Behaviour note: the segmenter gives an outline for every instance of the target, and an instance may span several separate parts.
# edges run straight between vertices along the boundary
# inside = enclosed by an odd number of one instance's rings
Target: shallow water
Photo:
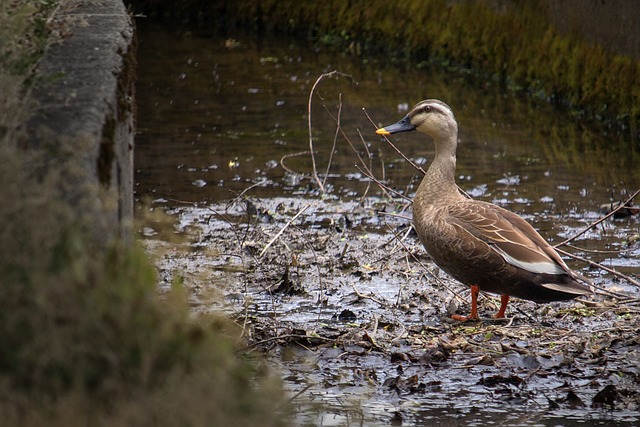
[[[335,137],[339,104],[341,128],[361,155],[367,157],[362,145],[367,143],[375,176],[410,195],[416,184],[417,173],[377,137],[363,109],[380,125],[391,124],[404,115],[406,109],[425,97],[440,98],[452,106],[460,124],[458,163],[459,185],[475,197],[504,205],[535,222],[551,241],[597,217],[599,205],[620,200],[640,186],[640,155],[638,147],[615,132],[584,125],[564,111],[505,90],[494,81],[428,64],[394,63],[383,58],[365,59],[289,39],[256,38],[253,34],[205,35],[144,25],[140,29],[138,96],[138,134],[136,140],[136,196],[195,202],[214,202],[233,198],[254,184],[265,181],[250,190],[249,195],[268,197],[285,194],[313,195],[309,173],[313,170],[309,154],[284,159],[287,168],[307,175],[303,178],[280,167],[281,158],[309,150],[307,118],[308,98],[312,87],[321,74],[336,69],[353,77],[324,79],[318,84],[312,104],[313,142],[319,174],[325,172],[335,139],[336,143],[326,187],[330,194],[345,198],[359,198],[367,187],[367,180],[354,166],[359,159],[341,134]],[[431,142],[422,135],[412,133],[393,136],[397,146],[409,157],[425,163],[434,154]],[[613,241],[624,239],[624,231],[612,230]],[[374,184],[369,194],[381,194]]]
[[[426,97],[442,99],[452,107],[460,124],[458,167],[459,185],[475,197],[503,205],[529,219],[550,241],[559,242],[599,217],[599,205],[623,199],[640,186],[640,154],[637,146],[612,131],[580,123],[571,113],[505,90],[498,82],[432,64],[413,64],[382,58],[363,58],[294,39],[274,39],[245,33],[206,35],[142,23],[139,29],[138,72],[138,134],[136,138],[136,194],[138,201],[153,200],[155,206],[177,208],[178,228],[216,226],[202,233],[218,234],[225,224],[217,224],[191,205],[196,202],[203,210],[242,195],[264,200],[271,216],[278,206],[309,202],[312,206],[303,221],[310,231],[334,228],[345,212],[354,212],[362,195],[381,196],[380,190],[369,182],[355,166],[359,159],[345,138],[366,158],[366,144],[375,176],[411,196],[419,175],[377,136],[363,109],[380,125],[388,125],[402,117],[413,104]],[[579,425],[590,412],[534,411],[528,419],[523,411],[511,412],[497,396],[494,404],[478,405],[483,392],[471,390],[465,403],[451,401],[451,390],[432,398],[399,396],[395,400],[361,384],[348,387],[337,380],[331,388],[313,387],[302,407],[300,423],[310,425],[369,425],[393,418],[393,410],[400,411],[405,425],[432,422],[478,425]],[[626,250],[625,254],[580,252],[584,256],[634,274],[640,271],[638,246],[626,246],[628,238],[639,233],[638,219],[628,218],[607,223],[577,240],[577,245],[596,250]],[[210,270],[194,293],[194,307],[203,311],[220,306],[218,300],[201,289],[215,283],[221,293],[235,295],[241,291],[228,289],[245,267],[233,256],[218,264],[206,257],[175,262],[180,268]],[[321,74],[335,69],[352,77],[326,78],[318,84],[312,103],[313,144],[321,180],[331,157],[324,198],[338,205],[333,215],[314,211],[313,200],[321,196],[310,176],[312,166],[310,154],[296,155],[309,149],[308,108],[310,90]],[[323,381],[322,374],[305,367],[332,362],[331,354],[319,362],[307,360],[308,354],[283,355],[288,386],[293,390],[313,380]],[[434,150],[428,138],[414,133],[397,135],[391,139],[410,157],[426,168]],[[282,303],[289,321],[309,322],[309,300]],[[382,279],[369,281],[365,290],[391,300],[397,291]],[[357,225],[365,232],[377,228],[377,215],[361,216]],[[619,423],[638,421],[626,413],[610,416]],[[419,325],[423,317],[404,317],[399,321]],[[194,244],[194,251],[206,251],[206,238]],[[313,401],[329,404],[329,409],[311,410]],[[591,278],[611,282],[611,277],[590,272]],[[608,418],[599,413],[590,422],[606,422]],[[339,108],[340,126],[346,137],[335,132]],[[620,289],[632,293],[638,290],[620,283]],[[322,322],[331,322],[331,313],[323,313]],[[452,373],[448,387],[456,386],[456,378]],[[273,304],[268,298],[256,304]],[[334,363],[350,364],[336,357]],[[368,363],[382,363],[373,357]]]

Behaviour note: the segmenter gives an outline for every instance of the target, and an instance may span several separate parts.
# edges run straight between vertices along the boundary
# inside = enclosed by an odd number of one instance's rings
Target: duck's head
[[[402,119],[394,124],[379,129],[375,132],[380,135],[388,135],[397,133],[417,130],[417,131],[431,136],[436,142],[444,140],[456,140],[458,128],[456,119],[450,107],[443,102],[435,99],[427,99],[416,104],[408,114]]]

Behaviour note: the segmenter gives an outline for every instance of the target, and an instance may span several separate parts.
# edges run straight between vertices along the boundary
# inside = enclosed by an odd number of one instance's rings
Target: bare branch
[[[555,249],[562,254],[596,267],[604,270],[616,276],[621,278],[638,287],[640,287],[640,282],[629,276],[619,272],[611,268],[605,266],[601,264],[583,257],[567,252],[557,247]]]
[[[326,73],[321,74],[315,82],[310,92],[308,102],[308,122],[309,144],[312,162],[313,170],[313,177],[319,187],[321,192],[324,193],[325,189],[323,184],[318,175],[313,145],[312,124],[312,105],[313,95],[317,86],[323,78],[327,78],[331,77],[335,75],[339,75],[347,77],[353,77],[347,74],[334,70],[333,71]]]
[[[341,125],[340,126],[342,108],[343,104],[342,103],[342,95],[340,92],[339,97],[339,103],[336,121],[336,130],[334,136],[333,143],[323,181],[323,186],[324,186],[329,175],[330,168],[332,163],[333,156],[336,148],[338,135],[340,133]],[[326,105],[325,108],[326,110]]]
[[[269,242],[261,252],[259,256],[260,259],[272,244],[276,241],[286,228],[290,226],[292,222],[296,220],[306,209],[310,207],[310,205],[306,205],[298,211],[295,216],[291,218]]]
[[[556,248],[563,246],[570,242],[574,240],[599,224],[611,217],[617,212],[622,209],[626,207],[627,203],[631,202],[639,193],[640,195],[640,189],[638,189],[628,198],[624,202],[620,204],[614,209],[606,215],[598,220],[589,225],[576,234],[565,240],[553,246]]]
[[[387,193],[389,192],[393,193],[399,197],[404,199],[409,202],[413,201],[408,197],[401,193],[389,187],[380,181],[372,175],[370,171],[364,171],[359,165],[355,165],[358,170],[362,173],[368,178],[376,183],[389,197],[390,199],[394,198]]]
[[[285,165],[284,160],[289,158],[296,157],[309,154],[314,154],[308,151],[301,151],[303,152],[298,152],[294,153],[286,154],[281,157],[280,162],[281,167],[287,172],[307,178],[303,173],[297,172],[291,169]]]

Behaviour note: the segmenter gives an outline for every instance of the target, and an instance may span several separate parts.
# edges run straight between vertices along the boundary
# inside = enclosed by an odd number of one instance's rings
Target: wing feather
[[[461,226],[477,238],[485,242],[507,262],[512,265],[534,273],[556,274],[570,274],[570,270],[558,254],[538,233],[530,224],[517,215],[492,204],[476,201],[465,201],[448,206],[448,211],[451,221]]]

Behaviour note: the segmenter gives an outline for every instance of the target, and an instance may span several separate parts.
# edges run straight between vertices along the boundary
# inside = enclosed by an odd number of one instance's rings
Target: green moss
[[[46,21],[57,2],[42,0],[27,0],[20,2],[0,1],[0,94],[0,144],[9,143],[25,116],[25,94],[33,82],[33,71],[35,66],[46,46],[49,34]]]

